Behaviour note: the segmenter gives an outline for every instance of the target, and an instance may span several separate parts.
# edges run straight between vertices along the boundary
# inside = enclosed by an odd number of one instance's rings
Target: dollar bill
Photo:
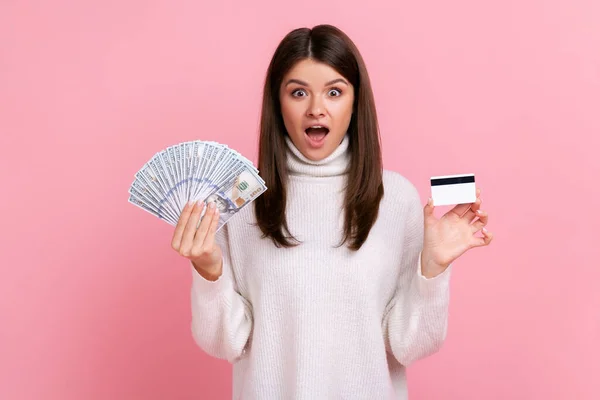
[[[249,168],[246,168],[233,178],[231,182],[228,182],[222,187],[207,197],[207,202],[214,202],[220,214],[220,218],[217,230],[220,230],[229,220],[233,216],[263,193],[267,189],[262,179]]]

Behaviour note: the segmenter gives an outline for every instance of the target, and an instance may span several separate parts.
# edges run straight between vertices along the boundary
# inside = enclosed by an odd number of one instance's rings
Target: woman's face
[[[307,59],[297,63],[284,77],[279,92],[282,115],[285,127],[292,141],[305,157],[311,160],[318,161],[328,156],[338,147],[347,131],[351,120],[354,97],[354,89],[350,83],[335,70],[326,64]]]

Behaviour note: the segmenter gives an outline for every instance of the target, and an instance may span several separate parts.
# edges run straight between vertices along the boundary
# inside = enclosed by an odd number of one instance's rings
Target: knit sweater
[[[420,257],[423,245],[423,211],[418,191],[406,178],[395,172],[384,170],[383,178],[385,194],[381,202],[379,215],[365,243],[358,252],[339,245],[343,229],[343,195],[350,159],[348,135],[330,156],[317,162],[305,158],[287,137],[289,181],[286,214],[290,231],[302,244],[293,248],[278,248],[257,228],[253,206],[245,207],[218,232],[216,238],[223,252],[223,273],[216,281],[205,280],[192,266],[192,335],[198,346],[210,355],[233,363],[233,400],[407,399],[406,366],[437,351],[445,339],[448,313],[450,267],[438,276],[428,279],[421,274]]]

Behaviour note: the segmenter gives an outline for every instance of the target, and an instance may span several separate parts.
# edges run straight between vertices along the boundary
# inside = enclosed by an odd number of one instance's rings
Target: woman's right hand
[[[222,269],[222,253],[220,248],[215,242],[215,233],[218,226],[219,218],[219,213],[215,205],[215,203],[211,202],[197,229],[198,222],[205,205],[203,201],[199,201],[194,205],[186,204],[182,211],[174,233],[171,246],[176,251],[182,256],[190,260],[200,275],[209,280],[215,280],[221,275]]]

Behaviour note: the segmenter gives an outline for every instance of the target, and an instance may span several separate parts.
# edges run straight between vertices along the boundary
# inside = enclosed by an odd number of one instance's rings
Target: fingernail
[[[489,231],[484,227],[483,226],[482,230],[487,233]]]
[[[214,209],[215,208],[215,204],[214,202],[210,202],[209,207],[210,209]]]
[[[478,215],[479,214],[483,214],[482,210],[477,210]]]

